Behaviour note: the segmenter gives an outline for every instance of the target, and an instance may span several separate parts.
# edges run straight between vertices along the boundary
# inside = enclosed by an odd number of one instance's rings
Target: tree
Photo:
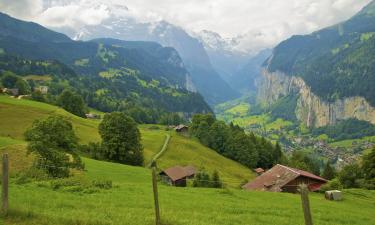
[[[103,119],[99,126],[99,132],[102,138],[102,145],[103,155],[106,159],[117,162],[132,165],[143,166],[143,148],[140,142],[141,138],[140,132],[135,121],[130,117],[123,113],[117,112],[113,112],[115,113],[106,114]]]
[[[33,92],[32,91],[31,98],[32,100],[41,102],[45,102],[46,100],[43,94],[38,90],[37,90]]]
[[[210,177],[208,173],[203,169],[201,169],[195,176],[193,182],[193,187],[210,187],[211,185],[210,181]]]
[[[4,72],[2,79],[2,83],[4,87],[9,88],[14,88],[18,79],[18,78],[14,73],[7,71],[8,72]]]
[[[324,169],[322,173],[322,177],[328,180],[333,180],[331,179],[335,178],[336,174],[335,170],[331,165],[329,161],[327,161],[327,163],[325,165]]]
[[[78,140],[74,132],[71,122],[60,116],[51,116],[44,120],[38,120],[34,121],[31,127],[25,133],[25,138],[28,142],[28,153],[35,153],[37,156],[36,167],[43,169],[52,177],[65,177],[69,176],[69,168],[78,168],[82,170],[83,166],[79,157],[76,152],[76,148],[78,144]],[[72,161],[70,158],[72,155]]]
[[[344,188],[359,188],[360,186],[360,180],[362,177],[361,169],[358,164],[354,163],[352,164],[346,165],[340,172],[338,175],[339,180],[341,184],[342,184]]]
[[[364,180],[364,186],[369,189],[375,189],[375,147],[373,147],[372,151],[368,154],[363,156],[362,161],[362,168]]]
[[[22,79],[19,78],[16,82],[15,85],[15,87],[19,89],[19,94],[22,95],[26,95],[31,93],[31,89],[28,83]]]
[[[81,117],[85,117],[86,107],[83,99],[80,95],[73,92],[69,90],[64,90],[59,96],[57,100],[57,104],[67,111],[73,114]]]

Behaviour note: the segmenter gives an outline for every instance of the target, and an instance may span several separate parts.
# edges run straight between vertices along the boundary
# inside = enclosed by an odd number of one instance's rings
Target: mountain
[[[297,35],[279,44],[274,50],[272,55],[264,65],[265,69],[263,73],[264,80],[260,86],[258,98],[262,103],[272,103],[282,97],[290,95],[299,95],[295,111],[297,118],[302,121],[308,126],[323,126],[335,123],[340,120],[355,118],[368,121],[375,125],[375,0],[350,19],[341,23],[315,32],[309,35]]]
[[[83,95],[90,106],[104,111],[125,110],[132,108],[138,108],[157,111],[180,112],[190,113],[211,111],[209,107],[199,94],[186,89],[189,78],[189,74],[176,50],[172,48],[166,48],[157,43],[147,42],[126,42],[110,39],[101,39],[88,42],[80,41],[74,41],[62,34],[54,32],[37,24],[21,21],[0,13],[0,64],[0,71],[11,71],[20,76],[37,75],[47,75],[53,78],[49,84],[51,91],[57,93],[66,87],[67,83]],[[66,67],[70,70],[60,69]]]
[[[131,18],[127,18],[113,14],[110,18],[104,21],[100,25],[90,26],[86,26],[78,32],[64,30],[68,35],[80,40],[87,40],[104,37],[133,41],[150,41],[157,42],[165,46],[169,46],[175,48],[180,55],[186,68],[190,73],[192,81],[197,89],[211,105],[218,102],[222,102],[233,98],[238,97],[238,93],[231,88],[219,75],[212,66],[209,58],[202,44],[195,38],[190,35],[181,28],[164,21],[152,23],[141,23]]]
[[[221,37],[218,33],[206,30],[204,30],[196,34],[197,37],[203,45],[210,59],[215,70],[218,71],[222,78],[230,84],[231,79],[233,75],[243,67],[248,61],[251,57],[248,53],[239,51],[235,49],[235,41],[232,39],[225,39]]]
[[[261,67],[264,61],[271,55],[271,49],[264,49],[258,52],[252,52],[246,49],[241,48],[239,41],[236,37],[227,39],[223,38],[217,33],[207,30],[203,30],[196,35],[205,47],[213,66],[220,74],[225,81],[234,89],[242,93],[253,92],[256,90],[255,85],[255,81],[260,75]]]

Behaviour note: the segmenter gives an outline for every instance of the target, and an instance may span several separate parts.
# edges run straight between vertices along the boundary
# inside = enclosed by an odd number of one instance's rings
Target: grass
[[[84,177],[91,180],[112,180],[114,188],[107,190],[103,190],[90,194],[60,190],[53,190],[49,185],[48,181],[22,184],[15,182],[17,178],[12,178],[10,184],[10,209],[9,214],[4,220],[5,224],[28,225],[110,224],[130,224],[135,225],[154,224],[154,218],[153,197],[151,183],[151,173],[149,169],[93,160],[84,158],[86,169]],[[177,188],[159,184],[159,197],[162,221],[164,225],[205,225],[250,224],[254,225],[267,224],[303,224],[303,218],[299,195],[292,194],[257,192],[250,192],[234,189]],[[34,119],[45,117],[52,114],[61,114],[70,118],[82,142],[98,140],[97,127],[98,121],[88,120],[76,117],[56,107],[41,103],[24,100],[13,99],[0,95],[0,118],[7,118],[0,121],[0,140],[1,146],[0,151],[9,153],[11,177],[28,169],[32,162],[32,155],[26,155],[26,146],[22,139],[22,134]],[[232,161],[221,156],[193,139],[168,131],[162,126],[155,130],[155,125],[140,125],[146,161],[150,160],[160,149],[164,142],[166,134],[171,134],[171,139],[166,151],[158,161],[158,167],[162,168],[178,164],[184,165],[192,164],[198,167],[203,166],[208,170],[218,169],[223,180],[234,185],[245,177],[250,178],[252,175],[248,169]],[[344,201],[338,202],[325,201],[323,194],[311,194],[310,198],[313,217],[315,224],[329,225],[342,224],[354,225],[358,224],[375,224],[374,212],[375,192],[360,190],[344,190]]]
[[[369,137],[365,137],[358,139],[350,139],[339,141],[333,142],[328,144],[332,147],[338,147],[349,148],[353,146],[353,142],[355,142],[359,143],[367,141],[370,142],[375,142],[375,136],[367,136]]]
[[[116,187],[109,190],[91,194],[87,194],[59,191],[55,191],[50,188],[34,183],[30,183],[23,185],[18,185],[12,182],[10,186],[10,214],[5,220],[6,224],[32,225],[67,224],[129,224],[136,225],[153,224],[154,218],[153,199],[151,183],[151,171],[147,169],[85,159],[87,171],[86,176],[91,179],[111,179]],[[303,218],[299,195],[294,194],[258,192],[248,192],[239,190],[192,188],[176,188],[159,184],[159,196],[161,215],[164,224],[183,225],[205,225],[250,224],[254,225],[261,224],[303,224]],[[323,194],[311,194],[310,199],[313,217],[315,224],[325,225],[346,224],[351,225],[362,224],[374,224],[373,210],[375,199],[375,191],[347,190],[344,193],[344,200],[340,202],[333,202],[325,200]]]
[[[253,177],[251,170],[241,165],[218,154],[212,150],[201,145],[198,141],[178,135],[174,132],[168,131],[162,126],[158,126],[160,129],[150,129],[156,125],[141,125],[140,129],[142,136],[142,143],[144,147],[144,151],[145,165],[147,165],[150,161],[160,150],[163,146],[166,134],[170,134],[172,138],[165,154],[158,161],[161,170],[171,166],[180,165],[193,165],[199,168],[204,166],[207,171],[212,172],[217,169],[224,180],[233,180],[239,183],[246,179],[247,180]],[[23,134],[35,119],[41,119],[56,114],[65,116],[73,123],[74,129],[82,144],[101,141],[98,132],[98,125],[101,120],[89,120],[75,116],[58,107],[43,103],[27,100],[20,100],[4,96],[0,96],[0,118],[7,118],[0,122],[0,146],[3,146],[12,144],[23,143]],[[226,168],[222,167],[226,164]]]

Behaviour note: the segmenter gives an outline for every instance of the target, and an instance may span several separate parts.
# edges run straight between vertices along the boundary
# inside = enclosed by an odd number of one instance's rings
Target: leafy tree
[[[375,189],[375,147],[373,147],[372,151],[368,154],[363,156],[362,163],[362,168],[364,180],[364,185],[369,189]]]
[[[2,83],[4,87],[9,88],[14,88],[18,79],[18,78],[14,73],[7,71],[6,73],[5,71],[2,77]]]
[[[331,179],[335,178],[336,174],[334,167],[333,168],[328,160],[327,163],[325,165],[324,169],[322,173],[322,177],[328,180],[333,180]]]
[[[35,153],[37,156],[36,167],[43,169],[52,177],[65,177],[69,176],[69,168],[78,168],[82,169],[83,165],[79,157],[76,153],[76,149],[78,140],[74,132],[71,122],[60,116],[51,116],[44,120],[38,120],[34,121],[31,127],[25,133],[25,138],[28,142],[28,153]],[[70,158],[72,155],[72,161]]]
[[[193,187],[209,187],[211,186],[211,182],[209,174],[203,169],[201,169],[195,176],[193,182]]]
[[[308,171],[316,175],[320,175],[320,166],[318,161],[310,155],[304,152],[300,151],[294,151],[288,163],[289,166],[300,169]]]
[[[338,178],[340,182],[343,186],[345,188],[359,188],[360,186],[360,180],[362,177],[361,169],[359,165],[355,163],[347,165],[340,171],[340,173],[338,174]]]
[[[69,112],[73,114],[81,117],[85,117],[86,107],[83,98],[79,95],[69,90],[64,90],[59,96],[57,100],[58,105],[60,106]]]
[[[115,113],[106,114],[103,119],[99,126],[99,132],[102,138],[102,144],[103,156],[107,159],[113,161],[131,165],[136,165],[140,166],[143,165],[143,148],[140,142],[141,140],[141,135],[136,123],[132,118],[128,116],[123,113],[117,112],[113,112]]]
[[[31,98],[31,99],[37,101],[41,102],[45,102],[46,100],[43,94],[38,90],[37,90],[33,92],[32,91]]]
[[[19,94],[22,95],[26,95],[31,93],[31,89],[28,83],[22,79],[18,79],[15,84],[15,87],[19,89]]]

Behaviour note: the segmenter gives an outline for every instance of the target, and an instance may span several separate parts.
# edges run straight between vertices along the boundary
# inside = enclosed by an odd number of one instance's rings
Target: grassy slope
[[[58,191],[54,191],[47,187],[43,187],[34,183],[23,185],[10,184],[11,193],[10,199],[11,207],[10,215],[6,220],[6,224],[33,224],[37,225],[54,224],[127,224],[137,225],[153,224],[153,203],[150,170],[142,168],[85,159],[87,170],[87,176],[93,179],[111,179],[117,187],[110,190],[92,194],[83,194]],[[159,195],[161,214],[164,224],[185,225],[264,224],[303,224],[302,210],[300,206],[300,199],[298,195],[283,193],[249,192],[239,190],[187,188],[178,188],[159,185]],[[310,200],[315,224],[327,225],[342,224],[374,224],[373,210],[375,199],[375,191],[347,190],[344,194],[344,200],[340,202],[332,202],[324,200],[323,194],[310,194]],[[53,201],[45,201],[45,199],[53,199]]]
[[[164,142],[166,133],[168,132],[172,137],[166,153],[161,158],[158,162],[158,167],[164,169],[171,166],[178,165],[193,165],[198,168],[203,166],[211,173],[214,169],[218,170],[223,179],[237,182],[238,184],[245,179],[249,179],[253,177],[253,173],[245,167],[218,154],[212,150],[203,146],[197,141],[178,135],[172,131],[165,131],[164,126],[157,130],[150,129],[151,125],[140,126],[142,135],[142,141],[144,148],[145,164],[147,165],[153,156],[159,152]],[[0,95],[0,118],[7,118],[0,121],[0,147],[11,144],[22,143],[23,135],[24,131],[29,127],[35,119],[44,118],[53,114],[59,114],[67,117],[72,121],[75,130],[82,143],[95,142],[100,140],[97,128],[99,120],[89,120],[77,117],[57,107],[42,103],[32,101],[15,99]]]
[[[92,194],[84,194],[58,191],[33,183],[23,185],[15,184],[13,179],[10,186],[10,203],[11,209],[9,217],[5,219],[6,224],[33,224],[37,225],[50,224],[125,224],[140,225],[153,223],[153,205],[150,170],[143,168],[85,159],[86,169],[86,176],[92,179],[111,179],[116,187],[110,190]],[[160,185],[159,192],[161,215],[166,224],[189,224],[193,225],[226,224],[302,224],[302,212],[298,195],[255,192],[247,192],[239,190],[222,190],[191,188],[177,188]],[[33,119],[46,116],[52,113],[64,114],[70,116],[82,141],[98,140],[99,136],[96,131],[97,122],[74,117],[62,110],[55,107],[39,103],[5,98],[0,96],[0,118],[8,118],[0,120],[0,129],[1,135],[8,134],[16,139],[5,137],[0,139],[0,143],[7,147],[2,150],[9,152],[11,161],[11,171],[22,170],[30,166],[31,158],[25,158],[26,151],[21,139],[23,131],[30,125]],[[314,220],[316,224],[374,224],[373,210],[375,199],[375,191],[346,191],[344,202],[331,202],[323,200],[323,194],[311,194],[311,202]],[[241,175],[242,169],[245,174],[248,170],[206,148],[194,141],[170,132],[172,136],[170,146],[159,162],[160,167],[172,165],[176,163],[184,164],[197,163],[204,166],[208,169],[220,168],[229,174],[222,174],[224,179],[231,178],[236,179],[237,174]],[[159,150],[163,143],[166,131],[162,130],[151,130],[149,126],[141,126],[146,159],[150,159]],[[87,135],[82,134],[89,131]]]

